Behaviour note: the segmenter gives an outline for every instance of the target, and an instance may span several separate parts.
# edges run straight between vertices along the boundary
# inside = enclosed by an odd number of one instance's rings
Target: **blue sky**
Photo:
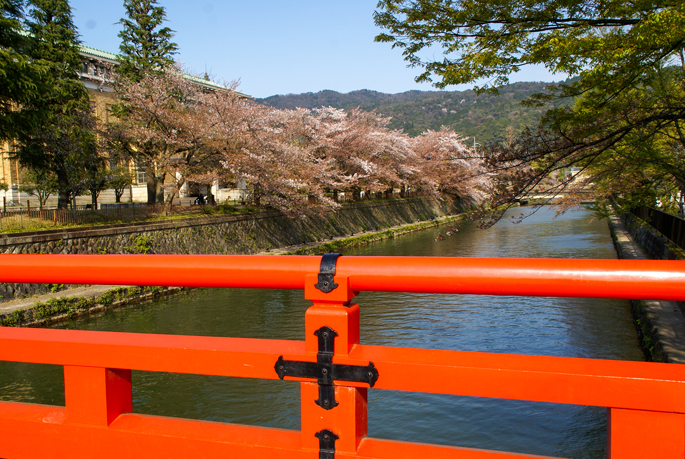
[[[376,0],[348,0],[344,1],[322,0],[274,1],[159,0],[160,5],[165,6],[169,27],[176,31],[175,40],[179,47],[179,59],[194,73],[205,73],[205,68],[215,81],[240,79],[239,90],[254,97],[265,97],[277,94],[312,92],[328,89],[345,92],[361,89],[370,89],[388,93],[396,93],[414,89],[434,90],[430,84],[419,84],[413,81],[420,69],[407,68],[399,50],[391,48],[390,44],[374,43],[373,38],[381,31],[372,23]],[[123,0],[71,0],[75,23],[85,45],[118,54],[120,39],[116,36],[121,27],[116,22],[124,16]],[[511,81],[545,81],[560,80],[539,67],[521,71]],[[468,89],[469,85],[450,89]]]

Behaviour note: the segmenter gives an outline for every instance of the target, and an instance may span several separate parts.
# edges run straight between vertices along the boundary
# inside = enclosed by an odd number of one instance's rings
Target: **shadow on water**
[[[362,342],[368,344],[471,351],[632,360],[643,360],[627,301],[564,298],[532,298],[456,295],[392,294],[364,292],[357,299],[362,311]],[[598,458],[606,456],[606,409],[468,397],[369,390],[369,435],[375,437],[575,458]],[[62,324],[59,328],[174,334],[286,339],[303,339],[304,315],[307,305],[299,291],[221,290],[197,290],[176,297]],[[445,232],[445,227],[424,231],[348,251],[346,255],[372,255],[616,258],[606,222],[593,221],[588,211],[570,212],[555,219],[547,208],[518,224],[503,222],[488,230],[479,230],[473,225],[464,225],[457,233],[436,243],[437,234]],[[134,412],[295,429],[299,428],[299,390],[298,383],[141,372],[134,372]],[[1,363],[0,368],[0,399],[39,403],[64,404],[61,367]]]

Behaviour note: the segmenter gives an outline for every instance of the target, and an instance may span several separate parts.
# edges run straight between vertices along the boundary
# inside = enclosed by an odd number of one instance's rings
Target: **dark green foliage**
[[[507,139],[489,152],[489,166],[500,175],[494,180],[498,185],[489,206],[504,210],[518,199],[546,188],[545,195],[569,192],[561,210],[573,207],[582,199],[610,200],[619,197],[627,205],[673,201],[680,194],[680,211],[685,213],[685,160],[685,7],[684,1],[650,0],[632,2],[587,0],[537,0],[522,2],[495,0],[463,1],[441,0],[380,0],[374,17],[375,23],[385,30],[375,40],[389,43],[403,51],[404,58],[410,65],[424,69],[416,81],[433,81],[437,87],[469,83],[480,84],[479,90],[495,92],[509,81],[510,75],[527,65],[543,65],[549,70],[570,75],[573,79],[532,96],[527,105],[549,108],[537,129],[525,130],[518,139]],[[580,167],[580,173],[572,179],[565,175],[569,167]]]
[[[175,32],[169,28],[160,26],[166,21],[166,14],[163,6],[157,6],[157,0],[124,0],[127,17],[120,20],[124,28],[118,35],[122,40],[120,47],[121,54],[118,72],[120,77],[117,83],[119,90],[132,82],[138,82],[147,74],[164,70],[174,64],[173,56],[177,51],[177,45],[171,41]],[[155,155],[159,154],[148,141],[144,148],[134,150],[129,152],[132,157],[145,165],[147,174],[148,204],[155,204],[163,202],[164,194],[161,187],[164,181],[164,173],[159,174],[155,169]],[[130,114],[130,108],[125,103],[114,106],[114,112],[120,119],[125,120]],[[149,158],[151,150],[153,158]]]
[[[28,4],[29,8],[27,24],[30,34],[30,39],[26,51],[30,59],[44,63],[39,96],[28,101],[22,106],[22,110],[29,110],[39,114],[41,123],[19,134],[16,156],[23,165],[38,170],[49,170],[57,175],[59,195],[58,204],[60,208],[66,208],[70,199],[83,191],[83,173],[98,156],[95,133],[95,121],[91,112],[90,101],[84,85],[78,78],[81,62],[78,45],[78,35],[74,26],[70,6],[66,0],[31,0]]]
[[[114,189],[115,195],[115,202],[120,203],[125,190],[133,183],[133,176],[126,166],[116,166],[112,167],[110,163],[109,178],[109,186]]]
[[[476,139],[479,144],[504,140],[509,126],[518,131],[527,126],[535,127],[546,109],[539,107],[521,107],[520,102],[544,90],[547,84],[531,82],[510,84],[500,89],[501,98],[488,93],[479,95],[472,91],[412,91],[396,94],[388,94],[367,90],[356,91],[344,94],[333,91],[325,91],[295,95],[278,95],[258,100],[279,109],[331,107],[347,109],[358,107],[364,110],[376,110],[383,115],[392,117],[390,128],[401,129],[411,136],[415,136],[428,129],[439,130],[442,125],[448,126],[461,135]]]
[[[127,18],[122,18],[119,23],[123,25],[123,30],[117,35],[123,40],[120,46],[121,56],[118,71],[123,77],[139,81],[145,73],[167,67],[173,63],[173,56],[177,51],[177,45],[171,41],[175,32],[169,28],[160,26],[166,21],[166,14],[164,8],[157,5],[157,0],[124,0],[124,6],[126,10]]]
[[[39,104],[41,108],[49,109],[53,112],[67,113],[75,109],[85,110],[89,109],[89,100],[85,88],[78,78],[77,74],[81,67],[81,59],[79,51],[79,37],[74,24],[71,9],[66,0],[29,0],[29,17],[26,24],[31,35],[30,45],[28,51],[29,58],[43,61],[47,64],[45,80],[48,85],[38,101],[33,104]]]
[[[29,109],[19,110],[18,107],[38,97],[41,84],[42,63],[36,59],[31,60],[25,53],[29,42],[27,36],[22,32],[21,21],[23,17],[23,0],[0,0],[0,141],[13,140],[20,132],[40,124],[38,113]]]
[[[19,0],[0,0],[0,45],[4,48],[13,48],[14,50],[21,49],[24,40],[22,35],[19,33],[21,28],[20,21],[23,16],[23,1]]]
[[[425,69],[417,81],[435,81],[437,87],[483,81],[482,89],[496,88],[509,82],[509,76],[527,65],[539,64],[554,72],[563,72],[573,76],[579,75],[594,85],[613,85],[615,90],[641,76],[643,70],[670,59],[672,53],[682,49],[685,38],[685,5],[682,1],[666,0],[646,0],[633,2],[590,0],[534,0],[525,2],[494,0],[464,1],[442,0],[380,0],[374,15],[375,24],[385,30],[374,40],[388,43],[403,51],[404,59],[411,65]]]
[[[101,192],[110,186],[110,177],[107,168],[107,163],[105,159],[96,155],[85,165],[84,185],[84,189],[90,193],[91,197],[91,205],[93,210],[97,210],[97,200]]]
[[[39,200],[39,204],[41,209],[46,203],[50,195],[52,195],[58,191],[58,183],[56,174],[51,169],[40,169],[28,168],[22,176],[22,182],[24,185],[20,186],[20,190],[31,195],[35,195]]]
[[[128,253],[135,254],[148,254],[152,249],[152,238],[145,236],[138,236],[133,241],[135,245],[128,246],[124,247],[124,251]]]
[[[15,154],[23,165],[37,169],[52,170],[56,174],[58,183],[58,208],[66,208],[71,200],[87,190],[86,173],[93,165],[99,161],[95,133],[95,121],[90,112],[75,109],[70,113],[54,112],[50,114],[49,121],[42,130],[35,130],[29,138],[25,139],[21,149]]]

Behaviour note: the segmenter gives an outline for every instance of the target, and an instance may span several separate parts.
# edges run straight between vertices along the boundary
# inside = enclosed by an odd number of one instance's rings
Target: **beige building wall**
[[[93,103],[96,117],[103,123],[111,123],[114,117],[111,112],[111,107],[119,102],[109,83],[110,79],[110,70],[117,65],[117,56],[109,53],[85,46],[81,46],[81,54],[83,63],[79,76],[83,82]],[[9,158],[11,145],[0,145],[0,182],[7,183],[9,191],[0,191],[0,207],[3,198],[8,205],[25,205],[27,198],[37,202],[37,197],[18,192],[18,187],[21,186],[21,169],[17,161]],[[134,160],[128,163],[129,170],[133,175],[133,183],[129,190],[122,196],[122,202],[147,202],[146,180],[144,171],[136,166]],[[190,75],[187,77],[200,85],[204,85],[213,89],[224,88],[214,83]],[[215,195],[224,197],[221,193],[230,199],[235,193],[231,194],[228,190],[218,188],[218,184],[214,184],[211,189]],[[114,195],[113,190],[106,190],[100,195],[99,202],[114,202]],[[76,204],[83,204],[90,203],[90,196],[79,196]],[[187,196],[189,191],[187,185],[180,193],[181,198]],[[56,205],[57,198],[51,196],[47,205]],[[174,177],[168,173],[165,182],[174,182]],[[242,197],[244,192],[241,188],[236,196]]]
[[[0,148],[0,182],[6,183],[9,189],[5,191],[0,190],[0,206],[4,203],[10,206],[17,205],[26,205],[27,200],[31,200],[37,203],[37,197],[19,192],[18,188],[23,184],[21,180],[21,167],[16,159],[11,159],[12,144],[5,143]],[[93,104],[96,117],[103,123],[109,123],[113,118],[111,111],[112,106],[118,103],[118,98],[110,89],[94,88],[87,84],[87,91]],[[134,174],[134,184],[122,197],[122,201],[130,203],[131,197],[134,202],[145,202],[147,198],[146,188],[143,183],[141,187],[136,181],[135,164],[129,163],[129,170]],[[112,190],[104,191],[99,199],[114,202],[114,194]],[[90,204],[90,195],[77,197],[77,204]],[[56,195],[49,198],[48,205],[56,205]]]

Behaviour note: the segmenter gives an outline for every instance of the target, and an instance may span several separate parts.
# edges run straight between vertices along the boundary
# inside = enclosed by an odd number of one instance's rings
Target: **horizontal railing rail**
[[[358,344],[348,355],[334,357],[335,364],[360,365],[373,361],[380,375],[373,388],[380,389],[496,398],[593,406],[610,406],[627,409],[672,412],[685,412],[685,399],[682,394],[685,377],[685,366],[636,362],[574,358],[454,351],[362,345]],[[316,362],[316,355],[306,354],[304,341],[227,338],[61,330],[2,328],[0,334],[0,360],[44,364],[90,367],[123,368],[131,370],[279,380],[273,366],[279,356],[287,356],[291,359]],[[369,387],[365,382],[344,382],[345,387]],[[303,382],[308,378],[294,377],[289,379]]]
[[[412,257],[364,257],[344,256],[337,262],[337,273],[348,278],[353,291],[367,291],[571,297],[682,300],[685,281],[685,263],[678,261],[579,259]],[[0,282],[84,284],[232,288],[304,289],[306,275],[318,272],[320,258],[311,256],[208,255],[0,255]]]
[[[0,442],[0,458],[66,457],[180,457],[373,458],[447,457],[494,459],[533,457],[528,455],[367,438],[367,388],[608,407],[609,458],[613,459],[654,457],[666,459],[685,458],[685,366],[671,364],[437,350],[364,345],[359,342],[359,306],[351,302],[358,291],[417,292],[588,297],[655,298],[685,300],[685,265],[681,262],[596,260],[375,257],[169,256],[104,255],[85,256],[0,255],[0,282],[84,283],[304,289],[305,298],[314,302],[305,315],[305,341],[297,341],[17,328],[0,328],[0,360],[64,366],[65,408],[0,401],[0,432],[9,440]],[[301,381],[301,431],[294,431],[133,414],[131,370]]]

